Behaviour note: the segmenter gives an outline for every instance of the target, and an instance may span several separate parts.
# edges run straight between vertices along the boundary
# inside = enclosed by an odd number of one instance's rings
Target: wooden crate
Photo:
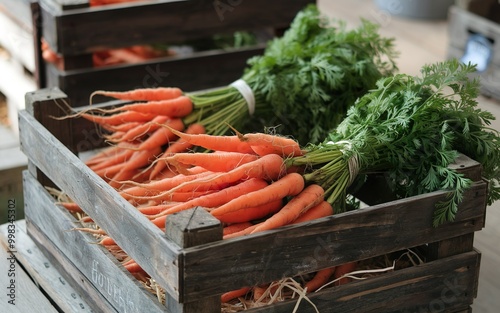
[[[480,91],[484,95],[500,99],[500,24],[481,15],[474,13],[463,7],[455,6],[450,9],[449,20],[449,35],[448,58],[461,58],[466,52],[467,44],[471,35],[478,34],[488,39],[490,43],[492,55],[489,63],[485,71],[476,73],[473,77],[479,77],[481,84]],[[477,11],[480,12],[479,8]]]
[[[415,247],[425,250],[426,263],[337,287],[333,287],[308,295],[320,312],[425,312],[429,311],[468,312],[477,292],[480,253],[473,248],[474,233],[484,228],[486,207],[487,183],[481,179],[481,165],[463,155],[452,166],[475,182],[465,194],[455,221],[436,228],[431,226],[434,204],[446,198],[446,193],[441,191],[389,202],[380,195],[377,181],[358,197],[371,206],[365,208],[301,224],[240,238],[222,240],[222,228],[219,222],[202,209],[196,208],[168,218],[166,234],[153,225],[112,188],[89,169],[77,156],[81,151],[96,148],[101,144],[91,136],[95,130],[93,125],[80,119],[53,120],[49,115],[62,116],[54,101],[68,101],[67,96],[57,88],[41,90],[27,95],[27,110],[20,112],[20,136],[22,149],[29,159],[28,171],[24,171],[24,190],[28,233],[46,252],[53,262],[75,283],[74,287],[92,301],[99,312],[220,312],[220,294],[227,291],[316,271],[320,269]],[[76,220],[66,211],[60,208],[43,187],[54,184],[73,199],[167,292],[166,308],[147,291],[102,247],[91,243],[95,240],[88,234],[69,230],[75,226]],[[292,312],[297,300],[291,300],[265,307],[252,309],[247,312]],[[298,312],[315,312],[311,305],[302,300]]]
[[[283,0],[230,1],[224,0],[144,1],[133,3],[89,8],[87,0],[40,0],[42,24],[42,35],[53,50],[63,56],[62,69],[46,62],[41,87],[60,87],[76,104],[87,105],[91,91],[102,89],[113,90],[133,89],[143,87],[176,86],[188,91],[198,90],[225,85],[241,77],[248,58],[262,54],[267,40],[288,27],[298,11],[314,0],[287,1]],[[237,31],[253,31],[264,33],[265,37],[259,44],[240,48],[202,51],[187,55],[159,58],[144,63],[112,66],[104,68],[93,68],[92,63],[92,52],[106,49],[128,47],[134,45],[157,43],[175,44],[180,41],[207,38],[217,34],[231,34]]]

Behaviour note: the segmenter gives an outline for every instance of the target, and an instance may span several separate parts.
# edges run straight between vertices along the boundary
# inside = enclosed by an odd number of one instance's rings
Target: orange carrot
[[[248,222],[243,222],[239,223],[235,223],[224,227],[223,230],[223,236],[231,234],[245,229],[253,225],[252,223]]]
[[[130,258],[127,259],[129,260],[123,260],[121,264],[124,266],[128,264],[134,263],[135,261],[134,259]]]
[[[151,205],[158,205],[164,203],[172,203],[176,202],[175,205],[179,205],[185,202],[190,201],[199,197],[205,196],[219,191],[217,190],[201,190],[199,191],[180,192],[168,193],[162,193],[158,195],[141,197],[142,198],[136,198],[130,201],[135,204],[143,204],[147,202],[151,203]]]
[[[102,246],[107,246],[116,245],[116,243],[113,238],[112,238],[108,236],[104,236],[99,242],[99,244],[104,245]]]
[[[157,155],[161,153],[161,147],[157,147],[149,150],[138,151],[132,155],[130,159],[123,163],[121,169],[111,178],[109,183],[112,187],[117,188],[123,187],[127,180],[132,180],[137,173],[140,168],[145,166],[151,163],[155,159]]]
[[[318,271],[313,277],[313,278],[305,283],[304,287],[308,293],[314,291],[318,289],[324,285],[329,281],[331,276],[335,273],[336,269],[336,267],[330,267]]]
[[[119,138],[120,141],[129,141],[134,140],[150,132],[154,131],[160,127],[160,125],[166,122],[171,118],[168,116],[159,115],[149,122],[140,124],[133,128],[127,131],[124,135]]]
[[[96,171],[103,169],[105,169],[113,165],[120,164],[121,164],[129,160],[135,152],[134,150],[130,149],[123,149],[121,152],[117,153],[113,156],[111,156],[104,160],[100,162],[93,165],[89,166],[91,170]]]
[[[188,134],[184,133],[174,130],[171,131],[177,135],[177,136],[192,144],[192,145],[204,148],[208,150],[219,151],[233,152],[248,153],[254,154],[254,153],[250,145],[245,142],[243,142],[236,136],[218,136],[206,134]]]
[[[260,155],[272,154],[272,153],[280,155],[284,157],[290,157],[303,155],[303,151],[301,149],[299,144],[293,139],[275,135],[260,133],[250,133],[242,135],[238,133],[238,136],[240,140],[249,144],[252,148],[254,152]]]
[[[232,212],[237,212],[246,208],[257,206],[285,198],[287,196],[293,196],[298,194],[304,189],[304,179],[299,173],[290,173],[269,185],[256,191],[248,193],[233,200],[211,211],[211,213],[214,217],[218,218]],[[268,156],[278,156],[272,154]]]
[[[135,180],[134,176],[136,176],[138,172],[136,169],[128,170],[124,170],[122,169],[111,178],[107,181],[109,185],[117,190],[120,190],[129,186],[126,182],[128,181]]]
[[[254,233],[272,229],[292,223],[292,222],[309,209],[324,201],[324,189],[320,186],[316,184],[312,184],[303,189],[299,194],[294,197],[278,212],[269,218],[251,232]]]
[[[123,166],[123,163],[117,163],[119,164],[112,165],[106,168],[104,168],[97,170],[94,171],[97,175],[104,179],[108,179],[113,177],[115,175],[122,170]]]
[[[169,144],[168,148],[164,151],[163,155],[167,155],[171,154],[180,153],[187,150],[193,146],[192,144],[188,142],[181,138],[178,138],[177,140]],[[195,123],[188,126],[184,133],[189,134],[201,134],[205,132],[205,129],[203,125],[198,123]],[[167,166],[166,162],[157,161],[150,175],[150,180],[156,178],[161,171]]]
[[[87,113],[80,113],[75,116],[79,115],[88,120],[101,125],[108,125],[115,126],[123,123],[132,122],[147,122],[152,120],[157,115],[151,114],[145,114],[137,112],[131,111],[124,112],[107,116],[96,115]]]
[[[183,130],[185,126],[181,119],[170,119],[164,124],[167,125],[167,123],[170,128],[162,127],[153,132],[154,133],[138,146],[138,150],[146,150],[151,149],[154,147],[160,147],[176,139],[178,137],[170,129]]]
[[[315,206],[311,208],[304,213],[299,216],[294,222],[293,220],[293,224],[297,224],[305,221],[309,221],[327,216],[334,214],[334,211],[330,203],[324,200]]]
[[[247,294],[251,289],[250,287],[244,287],[237,290],[230,291],[225,293],[221,295],[221,301],[222,303],[226,303],[230,301],[239,297],[241,297]]]
[[[109,146],[105,148],[104,148],[99,152],[93,155],[83,162],[88,166],[93,165],[109,158],[110,157],[114,156],[122,152],[121,148],[117,146]]]
[[[251,233],[260,223],[259,224],[255,224],[244,229],[233,233],[228,234],[223,236],[223,239],[227,239],[234,238],[242,236],[251,234]]]
[[[189,209],[194,207],[199,206],[206,208],[211,208],[219,206],[245,194],[249,193],[253,191],[262,189],[269,184],[263,179],[257,178],[253,178],[235,185],[219,190],[219,191],[195,198],[191,200],[172,207],[168,210],[164,211],[162,215],[166,214],[170,214],[178,212]]]
[[[108,50],[110,57],[119,60],[119,63],[124,63],[131,64],[140,63],[146,61],[147,59],[142,56],[140,56],[127,49],[123,48],[117,48],[119,49],[114,49]]]
[[[161,145],[157,146],[153,146],[149,149],[145,149],[140,151],[136,151],[131,157],[130,159],[126,161],[123,165],[122,171],[127,171],[137,169],[152,163],[161,152]]]
[[[357,266],[357,262],[355,261],[353,262],[345,263],[338,266],[337,266],[334,274],[334,278],[337,279],[343,276],[344,275],[354,271],[355,270]],[[348,277],[344,277],[337,281],[335,283],[336,286],[345,284],[351,281],[352,279]]]
[[[94,97],[95,95],[99,95],[124,100],[141,101],[139,100],[150,101],[166,99],[171,99],[176,98],[182,95],[182,90],[178,88],[174,87],[160,87],[158,88],[146,88],[120,92],[118,91],[107,91],[101,90],[95,91],[91,94],[90,98]]]
[[[149,202],[157,205],[163,203],[177,203],[176,205],[204,196],[217,192],[217,190],[207,190],[203,191],[199,191],[181,192],[177,192],[169,194],[165,194],[164,197],[155,197],[155,199],[149,201]],[[138,203],[144,203],[143,199],[138,199],[135,201],[139,200]]]
[[[106,232],[102,229],[96,229],[88,227],[80,227],[76,228],[72,228],[74,229],[72,230],[85,232],[98,235],[106,235]]]
[[[143,271],[142,267],[141,267],[135,262],[134,262],[124,265],[125,269],[132,273],[139,272]]]
[[[332,209],[330,204],[326,201],[322,201],[321,203],[310,209],[306,212],[298,217],[292,224],[313,220],[320,217],[327,216],[332,214]],[[259,225],[263,224],[263,222],[256,224],[252,225],[242,230],[224,236],[223,239],[228,239],[251,234],[253,230],[257,228]]]
[[[254,301],[259,302],[263,302],[266,298],[270,298],[274,297],[276,293],[280,286],[280,284],[276,282],[259,286],[255,286],[252,288],[253,296]],[[265,293],[266,297],[264,298]]]
[[[92,223],[93,221],[93,219],[89,216],[86,216],[82,217],[78,220],[82,223]]]
[[[269,181],[277,180],[285,173],[284,168],[283,159],[277,155],[272,154],[261,157],[254,161],[242,165],[230,171],[222,173],[216,173],[212,178],[199,179],[188,181],[177,186],[169,190],[169,192],[180,191],[187,191],[199,189],[204,190],[219,188],[225,185],[231,184],[241,180],[253,178],[262,178]]]
[[[173,205],[171,204],[161,204],[157,205],[149,206],[140,207],[139,206],[138,211],[145,215],[151,216],[149,215],[154,215],[158,214],[171,207]]]
[[[124,123],[115,125],[101,124],[104,129],[109,131],[112,132],[126,132],[138,126],[143,124],[145,122],[126,122]]]
[[[59,204],[64,207],[64,208],[70,212],[75,213],[82,213],[84,212],[79,205],[73,202],[61,202],[57,203]]]
[[[238,223],[250,221],[260,219],[277,212],[283,207],[282,198],[277,200],[273,201],[252,207],[248,207],[237,211],[229,212],[225,214],[219,215],[217,217],[221,222],[228,223]]]
[[[213,153],[178,153],[164,157],[160,159],[173,165],[180,170],[182,169],[182,165],[199,166],[213,172],[227,172],[239,166],[256,160],[259,158],[257,155],[234,152],[217,152]]]
[[[135,103],[122,106],[114,109],[104,110],[102,112],[111,113],[123,111],[132,111],[144,114],[148,114],[161,115],[173,117],[184,117],[191,113],[193,109],[193,104],[190,98],[186,96],[182,96],[172,99],[161,100],[144,102]]]
[[[128,188],[120,192],[121,196],[128,200],[136,198],[138,199],[142,198],[146,196],[158,195],[165,191],[169,191],[176,186],[180,184],[188,181],[206,178],[206,177],[215,175],[214,173],[205,171],[194,175],[187,175],[179,174],[173,177],[155,181],[143,184],[138,184],[134,187]]]

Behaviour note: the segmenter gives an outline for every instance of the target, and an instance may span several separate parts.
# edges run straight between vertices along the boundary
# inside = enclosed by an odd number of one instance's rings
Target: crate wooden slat
[[[311,297],[318,297],[318,304],[329,298],[331,310],[340,308],[357,312],[377,312],[377,303],[386,298],[391,288],[402,292],[393,301],[395,311],[428,305],[442,289],[445,277],[462,282],[468,288],[449,305],[449,312],[467,311],[476,293],[479,256],[472,248],[473,234],[484,226],[486,203],[487,183],[481,180],[481,165],[463,155],[454,166],[475,181],[466,193],[455,221],[434,229],[431,224],[435,203],[446,198],[446,193],[441,191],[379,204],[299,225],[294,225],[263,233],[229,240],[218,240],[186,247],[161,232],[102,180],[95,175],[75,154],[82,145],[74,139],[82,137],[72,131],[82,132],[84,128],[79,119],[58,121],[43,116],[61,114],[52,102],[66,100],[65,95],[59,89],[46,89],[27,95],[27,110],[20,113],[22,150],[27,154],[32,165],[26,179],[36,195],[27,196],[27,220],[44,232],[46,239],[59,248],[90,282],[92,278],[89,263],[93,259],[105,259],[102,252],[94,247],[85,247],[85,260],[74,248],[62,247],[82,244],[82,234],[64,232],[75,223],[69,214],[65,213],[46,195],[39,199],[44,185],[53,183],[75,200],[119,245],[165,289],[174,305],[166,305],[173,312],[191,312],[189,308],[205,301],[227,291],[306,273],[352,261],[360,260],[418,246],[428,245],[429,260],[424,269],[417,267],[396,271],[384,281],[385,276],[339,287]],[[136,284],[123,273],[115,284],[127,289]],[[263,308],[260,312],[286,312],[292,303]],[[124,270],[108,259],[110,271],[117,273]],[[360,296],[368,303],[372,303],[373,307],[359,308]],[[36,203],[45,202],[36,208],[28,209]],[[51,153],[45,153],[43,147],[50,147]],[[214,219],[207,219],[207,223],[219,223]],[[442,269],[445,263],[454,268]]]
[[[49,0],[40,0],[44,27],[44,37],[55,51],[64,55],[76,55],[96,51],[103,48],[113,48],[131,46],[137,44],[164,42],[173,42],[208,37],[220,33],[231,33],[244,30],[248,31],[269,28],[287,28],[297,12],[303,8],[306,4],[315,2],[309,0],[291,1],[268,1],[264,0],[244,1],[182,0],[143,1],[127,3],[126,5],[113,5],[94,8],[85,8],[85,1],[76,1],[76,9],[69,5],[73,1]]]
[[[334,288],[313,293],[308,296],[310,300],[314,302],[319,312],[323,313],[346,312],[382,312],[386,313],[407,312],[464,312],[468,307],[467,303],[471,303],[474,296],[474,286],[480,261],[480,254],[473,251],[412,268],[385,274],[381,276],[372,278],[366,281],[358,281],[352,282],[344,288]],[[275,304],[272,309],[265,307],[249,310],[253,313],[273,312],[280,313],[288,313],[293,311],[296,301],[288,301]],[[303,299],[297,312],[315,313],[314,308]],[[414,303],[417,297],[420,303]]]

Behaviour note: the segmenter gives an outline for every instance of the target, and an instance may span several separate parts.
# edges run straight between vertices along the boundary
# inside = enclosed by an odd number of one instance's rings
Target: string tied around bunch
[[[355,152],[347,159],[348,165],[349,177],[348,186],[350,186],[354,181],[358,175],[360,169],[358,156]],[[344,145],[345,147],[346,148],[339,150],[345,155],[346,151],[350,151],[352,147],[352,143],[350,141],[346,140],[341,140],[336,142],[330,141],[329,140],[328,144],[337,145]]]
[[[248,106],[248,110],[251,117],[254,113],[255,109],[255,97],[253,92],[249,85],[242,79],[239,79],[230,84],[230,85],[238,90],[245,100]]]

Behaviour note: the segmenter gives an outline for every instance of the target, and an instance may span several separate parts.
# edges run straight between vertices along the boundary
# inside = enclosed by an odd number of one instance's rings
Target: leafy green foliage
[[[304,145],[310,142],[319,144],[345,117],[347,109],[359,97],[375,86],[376,81],[382,77],[392,74],[395,69],[393,39],[382,38],[377,32],[379,27],[365,20],[359,28],[349,31],[341,21],[332,22],[322,16],[315,5],[309,5],[299,13],[283,36],[270,41],[263,55],[250,58],[242,78],[251,88],[255,97],[255,114],[250,118],[248,106],[242,95],[233,87],[229,86],[188,94],[194,104],[193,113],[185,119],[187,123],[197,122],[204,125],[208,134],[220,135],[229,132],[228,124],[242,132],[263,131],[270,127],[276,132],[292,136]]]
[[[421,71],[421,78],[400,74],[380,79],[377,83],[377,87],[359,99],[349,110],[347,116],[329,136],[323,145],[309,145],[309,161],[313,169],[309,177],[315,182],[325,182],[311,174],[319,170],[325,171],[323,162],[314,163],[311,159],[319,160],[320,151],[331,153],[340,149],[338,144],[328,144],[328,142],[349,142],[348,150],[344,145],[344,158],[357,157],[360,174],[381,171],[388,172],[395,192],[402,197],[440,190],[451,191],[447,200],[437,205],[434,218],[435,226],[454,219],[464,192],[472,182],[449,167],[454,161],[460,152],[482,163],[484,176],[490,180],[489,204],[500,198],[499,173],[500,150],[499,133],[487,127],[495,117],[490,113],[477,108],[478,80],[469,80],[468,75],[476,70],[474,66],[461,64],[456,59],[424,66]]]
[[[396,67],[393,60],[397,53],[393,49],[393,40],[381,37],[378,33],[378,26],[364,20],[359,28],[348,31],[342,21],[331,21],[322,16],[315,5],[310,5],[299,13],[283,36],[270,42],[264,54],[250,59],[243,78],[267,105],[267,110],[259,111],[258,117],[262,124],[254,124],[261,132],[263,126],[279,126],[279,132],[291,135],[303,145],[310,142],[318,143],[344,119],[348,107],[359,97],[375,86],[376,81],[384,76],[392,74]]]

